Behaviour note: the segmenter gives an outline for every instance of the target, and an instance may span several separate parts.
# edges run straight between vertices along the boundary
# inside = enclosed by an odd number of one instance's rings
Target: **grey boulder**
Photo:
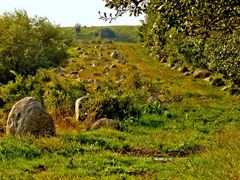
[[[55,126],[53,121],[51,117],[47,111],[45,109],[41,103],[41,102],[32,97],[26,97],[15,103],[10,112],[8,117],[6,129],[7,134],[16,135],[26,135],[43,136],[47,136],[54,135],[55,133]]]

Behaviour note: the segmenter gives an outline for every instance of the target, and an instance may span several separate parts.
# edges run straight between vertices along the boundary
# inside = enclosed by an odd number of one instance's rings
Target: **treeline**
[[[34,75],[37,69],[42,68],[46,68],[56,66],[65,60],[67,56],[66,49],[67,51],[67,42],[65,41],[63,33],[60,28],[56,26],[51,24],[46,18],[34,17],[36,18],[30,18],[25,11],[20,10],[16,11],[12,13],[5,13],[0,16],[0,83],[5,83],[10,80],[15,78],[17,74],[25,76],[30,75]]]
[[[116,10],[116,16],[120,16],[127,11],[137,16],[145,11],[146,17],[140,29],[141,40],[145,43],[152,55],[162,60],[166,59],[168,63],[180,66],[186,66],[194,68],[204,68],[214,72],[220,73],[226,79],[231,81],[240,86],[240,16],[240,8],[238,0],[220,0],[216,1],[204,0],[200,1],[190,0],[170,1],[172,0],[150,0],[152,1],[143,0],[123,2],[112,0],[114,1],[106,1],[106,6],[107,6]],[[112,19],[105,16],[104,19]]]

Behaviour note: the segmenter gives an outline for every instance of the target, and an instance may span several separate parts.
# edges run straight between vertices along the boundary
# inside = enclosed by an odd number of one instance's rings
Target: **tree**
[[[105,12],[101,17],[102,19],[107,20],[111,20],[116,18],[122,15],[129,10],[131,16],[132,15],[138,16],[144,12],[147,14],[154,13],[158,19],[156,21],[160,18],[166,25],[168,29],[175,27],[180,30],[188,34],[200,34],[207,33],[210,31],[216,30],[231,31],[237,28],[240,23],[240,8],[238,0],[221,0],[217,1],[207,0],[198,1],[194,0],[181,0],[177,1],[167,0],[132,0],[128,1],[114,0],[103,0],[106,2],[105,6],[115,10],[116,12],[115,16],[109,15],[108,17]]]
[[[65,40],[61,33],[60,28],[51,24],[46,18],[42,18],[38,17],[32,18],[28,17],[27,12],[22,10],[16,11],[12,13],[4,13],[0,18],[0,68],[4,71],[4,75],[0,74],[0,80],[5,82],[14,77],[11,72],[15,72],[25,76],[31,74],[31,75],[35,74],[38,68],[45,68],[57,65],[65,60],[67,56],[66,49],[66,45],[63,40]]]
[[[239,0],[200,0],[180,0],[176,1],[170,0],[115,0],[105,0],[106,7],[117,10],[115,16],[105,14],[100,14],[102,19],[111,21],[129,11],[133,15],[137,16],[143,12],[147,16],[140,29],[140,33],[141,39],[149,49],[153,55],[160,57],[164,56],[165,58],[172,59],[175,61],[180,59],[181,63],[194,63],[194,66],[198,66],[207,68],[211,70],[215,70],[221,73],[228,78],[232,78],[235,82],[240,76],[239,66],[240,62],[239,53],[240,46],[239,42],[240,30],[240,9]]]
[[[79,36],[81,31],[81,26],[78,22],[76,25],[75,23],[75,31],[77,36]]]

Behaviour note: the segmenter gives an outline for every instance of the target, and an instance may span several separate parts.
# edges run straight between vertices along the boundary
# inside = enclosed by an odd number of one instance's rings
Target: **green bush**
[[[64,110],[70,114],[74,114],[74,104],[76,99],[86,94],[86,89],[84,83],[78,83],[74,81],[63,80],[54,75],[54,70],[50,70],[40,69],[35,76],[29,76],[26,78],[20,75],[16,75],[15,81],[10,81],[8,84],[0,86],[0,92],[1,106],[3,106],[4,110],[8,112],[11,108],[14,103],[23,98],[29,96],[35,97],[43,102],[48,110],[53,111],[60,111]]]
[[[0,69],[5,72],[0,74],[0,78],[1,82],[5,82],[14,77],[10,71],[13,71],[17,73],[25,76],[29,75],[34,75],[37,69],[41,68],[45,68],[57,65],[65,60],[67,56],[66,49],[66,45],[64,41],[64,37],[61,32],[59,27],[52,25],[47,19],[38,17],[32,18],[28,17],[26,11],[16,11],[12,13],[4,13],[0,18]]]
[[[123,92],[119,92],[115,90],[107,90],[104,92],[98,92],[93,95],[92,96],[85,104],[83,110],[82,108],[83,113],[87,111],[89,116],[94,115],[96,119],[105,117],[107,118],[111,118],[115,119],[124,120],[131,117],[139,117],[141,113],[140,108],[139,100],[137,96],[137,95],[132,92],[128,91]]]

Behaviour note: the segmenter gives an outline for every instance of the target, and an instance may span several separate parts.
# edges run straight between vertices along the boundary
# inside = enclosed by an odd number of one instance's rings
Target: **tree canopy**
[[[129,11],[131,15],[137,16],[142,13],[145,13],[146,17],[140,30],[141,39],[149,49],[153,55],[160,58],[165,57],[170,63],[174,62],[178,62],[181,64],[190,64],[194,66],[207,68],[221,73],[228,78],[235,80],[240,78],[240,52],[240,7],[239,0],[200,0],[180,0],[178,1],[168,0],[105,0],[106,6],[117,11],[115,15],[100,14],[102,19],[111,21]]]
[[[63,40],[64,39],[62,35],[59,27],[53,25],[45,18],[38,17],[32,18],[28,17],[26,11],[21,10],[17,10],[12,13],[5,13],[0,16],[0,67],[1,71],[0,76],[0,82],[5,82],[12,78],[13,74],[15,73],[23,75],[35,74],[37,68],[44,68],[57,65],[61,62],[66,58],[66,46]]]

